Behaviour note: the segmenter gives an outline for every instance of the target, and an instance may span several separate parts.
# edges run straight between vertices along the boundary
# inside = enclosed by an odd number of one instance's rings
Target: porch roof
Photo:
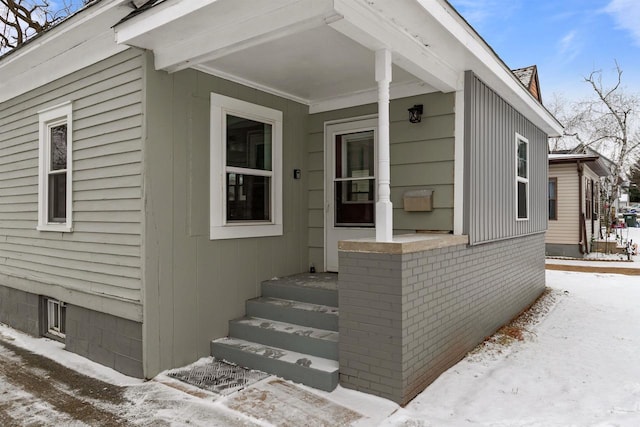
[[[594,173],[601,177],[607,176],[611,173],[610,169],[600,156],[596,155],[582,154],[549,154],[549,165],[580,163],[586,164]]]
[[[444,0],[404,0],[384,1],[344,0],[168,0],[160,3],[115,26],[117,43],[149,49],[155,53],[155,68],[171,72],[193,68],[306,104],[312,113],[375,102],[378,96],[373,63],[376,50],[388,49],[392,52],[393,70],[391,98],[438,91],[447,92],[463,90],[463,72],[470,69],[534,123],[550,135],[559,135],[562,128],[555,118],[524,88],[510,70],[460,15]]]

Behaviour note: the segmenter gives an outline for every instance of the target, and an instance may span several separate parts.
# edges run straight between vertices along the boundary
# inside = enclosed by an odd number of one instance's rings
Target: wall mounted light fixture
[[[412,106],[414,107],[408,109],[409,113],[410,113],[409,120],[412,123],[417,123],[421,122],[421,120],[423,112],[423,107],[422,103],[417,105]]]

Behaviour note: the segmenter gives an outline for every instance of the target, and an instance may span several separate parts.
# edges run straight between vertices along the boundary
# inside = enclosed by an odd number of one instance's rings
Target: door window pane
[[[335,139],[335,226],[348,226],[369,227],[374,226],[375,198],[375,175],[374,134],[373,130],[337,135]]]
[[[374,138],[373,131],[365,131],[349,134],[336,136],[336,178],[351,178],[374,177]]]
[[[358,226],[374,226],[374,210],[375,206],[373,197],[374,191],[375,181],[371,178],[370,180],[352,181],[344,181],[336,182],[335,192],[337,201],[336,206],[336,225],[341,226],[357,225]]]

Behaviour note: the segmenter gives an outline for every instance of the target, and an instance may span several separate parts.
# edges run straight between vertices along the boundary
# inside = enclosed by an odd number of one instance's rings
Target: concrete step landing
[[[240,365],[260,370],[297,382],[326,391],[332,391],[337,386],[339,366],[336,360],[323,358],[234,338],[224,338],[212,341],[211,352],[216,359],[231,361]]]
[[[215,358],[228,361],[247,368],[261,370],[297,382],[326,391],[333,390],[338,383],[338,305],[337,274],[304,274],[264,281],[261,286],[263,296],[246,301],[246,316],[229,322],[229,338],[214,340],[211,344],[211,353]]]

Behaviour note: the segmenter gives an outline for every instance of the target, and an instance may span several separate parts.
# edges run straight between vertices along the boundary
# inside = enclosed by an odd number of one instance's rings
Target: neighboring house
[[[336,300],[306,307],[334,315],[332,356],[297,358],[295,380],[310,383],[315,366],[326,366],[331,379],[319,386],[329,389],[337,383],[406,403],[479,342],[528,306],[544,290],[544,235],[547,225],[547,137],[561,135],[561,125],[521,83],[485,42],[446,1],[283,0],[263,1],[211,0],[165,0],[132,15],[129,0],[101,0],[0,60],[0,321],[35,335],[42,334],[62,340],[67,349],[130,375],[147,378],[210,354],[210,341],[230,335],[230,320],[245,316],[246,300],[261,296],[263,280],[316,270],[338,272]],[[285,367],[280,349],[263,352]],[[215,355],[231,341],[216,340],[212,346]],[[257,331],[256,341],[274,331]]]
[[[592,241],[600,238],[601,220],[600,216],[601,212],[600,205],[601,178],[609,174],[609,169],[605,160],[596,154],[551,153],[549,157],[549,223],[545,241],[547,255],[558,256],[581,257],[591,251]]]
[[[526,67],[522,68],[513,70],[513,72],[516,76],[527,89],[538,101],[542,103],[542,97],[541,95],[537,67],[536,65]]]

